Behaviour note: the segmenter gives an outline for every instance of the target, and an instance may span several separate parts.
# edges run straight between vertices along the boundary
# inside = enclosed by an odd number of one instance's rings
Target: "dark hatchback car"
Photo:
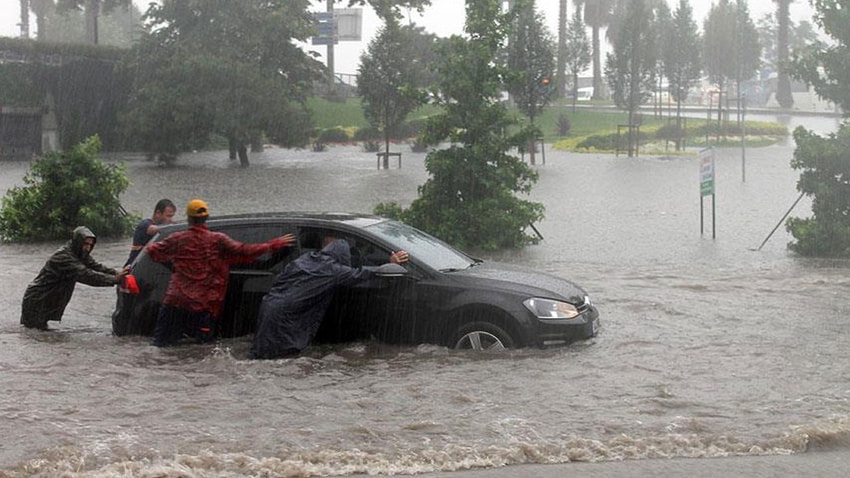
[[[261,257],[253,263],[232,265],[218,333],[224,338],[253,334],[261,299],[287,264],[302,253],[318,250],[321,238],[328,234],[346,239],[351,246],[353,265],[382,265],[392,251],[407,250],[411,259],[402,266],[391,265],[378,278],[338,291],[315,339],[320,342],[340,342],[374,338],[390,343],[409,344],[430,343],[463,349],[495,349],[559,345],[596,336],[599,324],[598,312],[585,291],[576,284],[558,277],[511,265],[474,259],[431,236],[403,223],[375,216],[339,213],[266,213],[212,218],[206,223],[211,230],[223,232],[241,242],[260,242],[288,233],[296,234],[297,245]],[[131,266],[140,292],[134,295],[120,289],[113,317],[113,332],[117,335],[150,335],[171,274],[168,265],[153,262],[143,251]],[[184,223],[163,227],[153,241],[157,241],[188,226]]]

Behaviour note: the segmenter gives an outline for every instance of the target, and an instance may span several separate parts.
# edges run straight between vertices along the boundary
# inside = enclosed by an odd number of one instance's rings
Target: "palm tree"
[[[54,0],[30,0],[30,8],[36,17],[37,39],[44,42],[47,38],[47,24],[48,16],[51,12],[55,12],[55,5]]]
[[[87,40],[93,44],[99,44],[98,19],[101,12],[108,13],[117,7],[129,8],[132,4],[132,0],[59,0],[58,5],[59,9],[72,10],[83,10],[85,15],[85,20],[86,36]]]
[[[21,37],[25,39],[29,38],[29,0],[20,0],[20,23]]]
[[[584,6],[584,17],[585,23],[591,27],[592,31],[593,87],[594,88],[593,99],[602,98],[603,82],[601,63],[601,48],[600,29],[608,25],[611,19],[611,13],[616,0],[576,0],[576,8],[583,4]]]
[[[786,64],[788,60],[789,52],[790,3],[794,0],[774,0],[777,4],[777,21],[778,25],[777,40],[777,55],[778,71],[776,99],[782,108],[790,109],[793,105],[793,98],[791,92],[790,78],[786,70]]]
[[[559,0],[559,7],[558,31],[556,79],[557,95],[558,98],[564,98],[566,91],[566,78],[565,74],[566,64],[566,43],[567,21],[567,6],[568,0]]]

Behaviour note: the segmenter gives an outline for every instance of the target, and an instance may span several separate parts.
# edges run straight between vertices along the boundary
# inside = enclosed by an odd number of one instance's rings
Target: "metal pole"
[[[804,191],[796,200],[773,229],[764,240],[758,248],[757,251],[760,251],[762,248],[779,227],[785,220],[791,212],[796,206],[806,193]]]
[[[715,195],[716,194],[712,193],[712,239],[716,239],[716,200]]]
[[[744,95],[741,99],[742,103],[741,124],[741,128],[742,168],[742,182],[746,182],[746,143],[745,139],[746,133],[745,125],[746,105],[746,96]]]
[[[332,29],[331,38],[326,47],[327,55],[327,70],[329,91],[333,92],[335,84],[334,77],[335,73],[334,56],[334,49],[335,33]],[[327,0],[326,7],[326,11],[332,15],[334,11],[334,0]],[[332,19],[331,22],[336,21]]]

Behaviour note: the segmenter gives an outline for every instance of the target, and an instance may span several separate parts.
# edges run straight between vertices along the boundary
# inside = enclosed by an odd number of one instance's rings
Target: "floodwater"
[[[799,258],[785,248],[790,236],[782,227],[756,251],[798,196],[795,186],[799,173],[791,169],[792,144],[746,150],[745,167],[738,149],[716,151],[716,238],[712,238],[711,198],[704,199],[704,234],[700,227],[699,162],[696,156],[630,158],[548,152],[531,198],[546,205],[546,219],[537,226],[544,239],[539,245],[488,257],[542,269],[583,284],[601,311],[602,328],[598,338],[562,348],[483,355],[457,352],[435,346],[393,347],[374,342],[313,347],[302,358],[274,361],[247,361],[248,338],[226,340],[214,345],[156,349],[143,338],[116,338],[110,334],[110,314],[116,294],[112,289],[80,286],[55,332],[34,332],[19,327],[20,297],[56,244],[0,244],[0,476],[318,476],[360,474],[412,474],[522,464],[801,453],[815,449],[850,447],[850,373],[845,357],[850,345],[850,261]],[[368,212],[381,200],[409,204],[425,177],[422,154],[404,152],[402,169],[376,170],[375,155],[345,146],[320,153],[271,149],[252,156],[252,167],[242,170],[222,153],[187,154],[173,170],[139,160],[126,162],[133,185],[121,199],[127,209],[147,216],[158,198],[169,197],[181,204],[196,196],[209,201],[212,214],[276,210],[342,210]],[[100,240],[93,256],[115,267],[126,258],[129,240]],[[27,165],[0,163],[0,190],[19,183]],[[825,132],[836,127],[833,119],[804,118],[805,126]],[[811,204],[804,199],[791,215],[808,216]]]

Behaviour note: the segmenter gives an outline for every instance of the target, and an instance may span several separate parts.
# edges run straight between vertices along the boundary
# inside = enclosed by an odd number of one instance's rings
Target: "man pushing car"
[[[206,343],[214,340],[216,332],[216,322],[221,311],[227,286],[230,264],[251,262],[266,253],[292,245],[296,239],[292,233],[258,244],[241,243],[232,239],[223,233],[210,231],[206,225],[209,212],[207,204],[199,199],[193,199],[188,203],[186,211],[189,228],[170,235],[161,241],[148,244],[145,249],[150,258],[157,262],[172,262],[173,271],[154,329],[152,344],[159,347],[171,345],[177,342],[185,335],[200,343]]]

